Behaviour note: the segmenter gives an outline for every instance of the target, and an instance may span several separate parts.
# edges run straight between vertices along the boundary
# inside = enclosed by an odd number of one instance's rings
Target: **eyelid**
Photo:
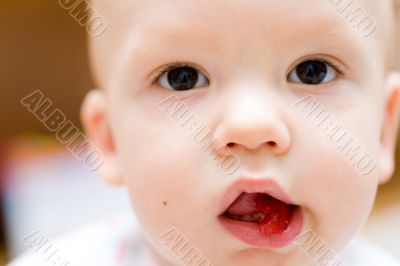
[[[185,67],[190,67],[195,69],[203,73],[204,76],[209,80],[207,73],[200,67],[194,64],[184,61],[177,61],[175,62],[169,63],[163,66],[158,70],[156,72],[152,78],[151,79],[151,84],[154,85],[158,80],[161,76],[167,72],[176,68]]]
[[[303,63],[309,61],[319,61],[324,63],[328,65],[334,69],[340,76],[344,76],[346,71],[346,69],[338,64],[334,63],[333,60],[328,57],[324,55],[312,55],[314,56],[305,57],[300,60],[296,61],[289,69],[287,75],[286,73],[287,78],[288,76],[294,68]]]

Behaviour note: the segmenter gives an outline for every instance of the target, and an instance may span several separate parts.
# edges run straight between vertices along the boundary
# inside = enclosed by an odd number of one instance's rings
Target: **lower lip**
[[[288,227],[284,232],[270,235],[266,236],[261,233],[259,228],[259,224],[257,223],[242,221],[233,220],[223,216],[219,216],[219,221],[226,230],[244,242],[253,245],[261,247],[270,248],[282,248],[287,246],[291,244],[294,240],[300,233],[302,229],[303,225],[303,217],[302,212],[300,207],[297,207],[293,212],[291,221]]]

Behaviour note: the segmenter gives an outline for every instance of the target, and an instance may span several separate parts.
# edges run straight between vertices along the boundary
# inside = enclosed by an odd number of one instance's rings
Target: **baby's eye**
[[[208,79],[201,73],[197,70],[189,66],[177,66],[179,67],[170,68],[162,72],[161,76],[157,80],[158,84],[163,87],[172,90],[180,91],[189,90],[195,88],[207,86],[209,83]]]
[[[316,85],[320,84],[327,83],[337,78],[338,72],[334,68],[327,63],[322,61],[316,60],[308,60],[298,65],[289,73],[288,78],[290,82],[306,84],[311,85]]]

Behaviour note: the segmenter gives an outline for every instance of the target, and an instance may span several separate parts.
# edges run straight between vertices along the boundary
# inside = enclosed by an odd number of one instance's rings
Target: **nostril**
[[[267,145],[271,147],[276,147],[277,145],[275,141],[269,141],[265,143],[267,144]],[[236,144],[233,142],[231,142],[226,145],[226,146],[230,148],[234,147]]]
[[[267,144],[272,147],[275,147],[277,145],[276,142],[272,141],[268,141]]]

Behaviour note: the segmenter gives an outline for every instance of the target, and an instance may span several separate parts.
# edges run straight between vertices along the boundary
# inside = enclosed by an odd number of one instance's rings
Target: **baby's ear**
[[[98,170],[100,177],[107,183],[113,186],[120,186],[124,184],[124,181],[118,167],[116,150],[114,144],[113,136],[109,121],[107,109],[107,99],[104,91],[98,90],[91,90],[86,96],[82,105],[81,112],[81,119],[87,135],[90,140],[102,153],[104,157],[104,163]]]
[[[385,117],[381,135],[381,150],[379,167],[380,183],[382,184],[387,182],[392,176],[394,171],[395,165],[395,153],[397,136],[399,125],[400,103],[400,73],[396,72],[391,72],[388,76],[385,91]]]

